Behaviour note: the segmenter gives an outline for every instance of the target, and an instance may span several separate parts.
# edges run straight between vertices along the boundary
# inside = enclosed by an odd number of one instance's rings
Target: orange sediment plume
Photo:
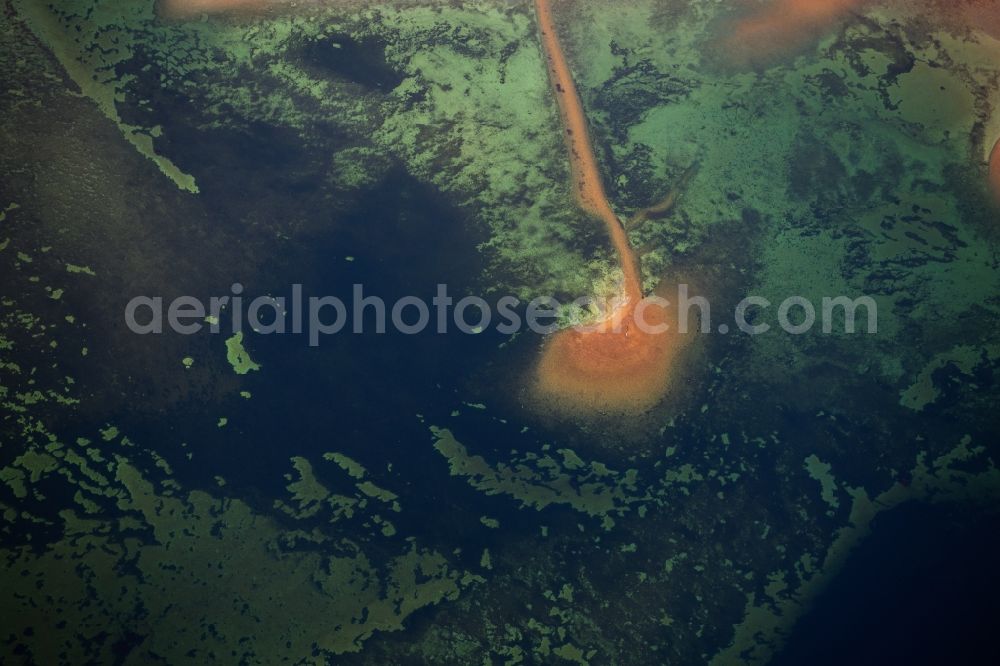
[[[559,104],[571,163],[574,190],[581,207],[604,222],[624,272],[623,303],[604,320],[586,330],[569,329],[558,332],[547,340],[537,369],[536,388],[547,404],[560,408],[600,414],[610,412],[636,414],[648,410],[663,398],[669,385],[672,364],[683,344],[669,310],[659,304],[643,301],[639,263],[620,220],[612,210],[604,189],[590,139],[584,110],[556,32],[549,0],[536,0],[537,15],[550,78]]]
[[[872,0],[773,0],[751,15],[739,21],[725,40],[724,51],[727,58],[738,63],[750,63],[762,60],[766,61],[799,48],[813,40],[818,34],[846,16],[852,11],[869,4]]]
[[[586,117],[554,25],[549,0],[536,0],[537,14],[550,77],[558,102],[565,128],[572,170],[574,189],[583,209],[601,219],[606,226],[624,273],[624,288],[627,298],[634,303],[641,297],[641,282],[638,263],[620,220],[612,210],[605,193],[589,135]]]
[[[242,11],[254,11],[263,9],[289,0],[160,0],[158,7],[159,13],[163,16],[169,18],[186,18],[203,14],[232,13]]]
[[[641,414],[659,403],[667,393],[678,355],[684,348],[687,337],[679,332],[675,308],[665,307],[655,300],[642,301],[637,313],[635,307],[622,308],[592,330],[567,329],[552,336],[547,342],[537,370],[537,389],[547,399],[547,403],[563,410],[583,411],[595,415],[612,413]],[[637,325],[640,316],[644,327]]]

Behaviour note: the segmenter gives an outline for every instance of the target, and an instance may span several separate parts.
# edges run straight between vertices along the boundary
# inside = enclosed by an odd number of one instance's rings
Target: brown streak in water
[[[585,113],[555,28],[549,0],[536,0],[537,15],[550,78],[557,98],[566,132],[566,139],[570,154],[574,189],[582,208],[603,220],[616,251],[624,274],[624,288],[626,297],[633,303],[641,299],[641,282],[638,262],[621,222],[612,210],[605,193],[589,134]]]
[[[638,211],[628,223],[627,228],[638,227],[648,220],[662,218],[673,209],[696,172],[699,166],[697,161],[685,170],[677,184],[671,188],[666,197],[656,204]]]
[[[161,16],[168,18],[179,19],[188,18],[205,14],[240,12],[250,12],[262,9],[272,4],[276,4],[276,0],[160,0],[158,4],[158,10]]]
[[[722,53],[729,61],[739,64],[751,64],[769,61],[785,53],[795,50],[812,41],[823,31],[852,12],[869,4],[873,0],[773,0],[750,15],[740,20],[723,43]]]
[[[623,295],[626,301],[590,330],[565,329],[547,339],[538,367],[535,386],[544,406],[570,410],[587,416],[609,412],[639,414],[659,403],[666,393],[672,376],[671,369],[685,342],[669,309],[643,301],[638,260],[621,222],[612,209],[605,192],[589,135],[585,113],[555,29],[549,0],[536,0],[537,16],[549,74],[564,124],[575,193],[581,207],[603,221],[618,255],[624,275]],[[636,324],[640,315],[649,326],[644,330]],[[664,324],[667,331],[649,329]]]

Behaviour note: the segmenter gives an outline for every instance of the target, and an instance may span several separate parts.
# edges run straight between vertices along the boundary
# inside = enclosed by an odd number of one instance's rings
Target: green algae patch
[[[434,447],[448,462],[451,475],[466,478],[469,484],[488,495],[508,495],[518,500],[522,507],[530,507],[541,510],[551,505],[566,505],[589,516],[603,519],[601,523],[610,528],[614,523],[610,514],[622,515],[630,510],[630,505],[643,499],[636,494],[636,487],[628,474],[619,474],[596,462],[587,467],[573,451],[564,450],[560,460],[548,455],[526,454],[520,459],[511,463],[490,464],[484,457],[470,454],[466,447],[455,439],[450,430],[430,427],[435,438]]]
[[[935,355],[918,374],[913,384],[901,391],[899,404],[909,409],[919,412],[937,400],[942,393],[934,381],[934,374],[950,365],[965,375],[970,376],[978,366],[1000,359],[1000,345],[991,345],[984,347],[962,345],[942,353]]]
[[[398,498],[396,494],[378,486],[370,481],[364,481],[356,485],[357,489],[365,495],[378,500],[389,503],[395,502]]]
[[[298,475],[298,479],[294,479],[290,473],[285,478],[291,481],[287,487],[291,495],[291,500],[297,508],[294,514],[296,518],[306,518],[311,517],[319,511],[323,502],[331,495],[330,491],[318,481],[311,465],[307,459],[300,457],[293,457],[292,462],[293,466]]]
[[[3,208],[0,212],[0,222],[3,222],[7,220],[7,214],[12,211],[19,209],[21,206],[17,202],[12,202]]]
[[[367,473],[367,471],[364,466],[344,454],[343,453],[327,453],[323,455],[324,459],[334,462],[339,466],[353,478],[359,480],[363,479]]]
[[[590,662],[585,657],[587,656],[585,652],[577,646],[570,644],[566,644],[552,649],[553,654],[567,661],[585,666],[589,666]]]
[[[453,569],[442,555],[409,542],[378,561],[344,533],[311,534],[312,543],[327,544],[323,549],[287,550],[288,538],[303,538],[239,500],[220,499],[202,491],[163,491],[124,455],[108,463],[108,474],[99,485],[79,485],[69,507],[50,525],[61,534],[41,554],[30,547],[13,545],[0,548],[5,579],[11,578],[0,598],[0,614],[9,619],[8,627],[22,626],[33,631],[18,631],[18,650],[40,663],[113,661],[113,641],[87,641],[140,606],[156,616],[159,632],[146,632],[144,623],[125,623],[135,637],[133,659],[204,660],[221,650],[247,662],[263,655],[279,655],[299,661],[359,651],[375,633],[401,630],[407,617],[419,609],[457,598],[468,575]],[[289,485],[305,512],[327,495],[305,459],[295,458],[292,464],[300,477]],[[20,468],[19,483],[32,484],[45,477],[66,478],[60,461],[54,458],[43,465],[21,461],[36,472],[34,482]],[[381,539],[396,534],[392,524],[379,520]],[[31,519],[1,506],[6,519]],[[121,513],[113,514],[105,508],[110,500]],[[0,480],[16,476],[3,469]]]
[[[908,485],[896,483],[873,499],[864,488],[847,489],[852,499],[850,515],[846,524],[837,531],[819,567],[809,561],[807,567],[800,567],[804,577],[796,589],[790,589],[785,571],[772,571],[762,597],[750,592],[743,620],[735,628],[735,637],[730,646],[716,654],[710,662],[711,666],[725,666],[736,663],[749,664],[766,664],[781,645],[784,637],[794,624],[808,609],[815,598],[842,568],[852,550],[869,534],[873,520],[879,514],[911,501],[951,502],[989,505],[1000,499],[1000,472],[990,460],[981,471],[969,471],[962,466],[978,459],[981,463],[986,448],[971,446],[971,437],[965,436],[948,452],[929,460],[925,453],[919,454]]]
[[[368,479],[368,472],[363,466],[345,455],[337,453],[328,453],[323,456],[324,461],[335,462],[347,478],[348,482],[338,481],[333,491],[319,481],[308,458],[294,457],[292,461],[297,475],[287,474],[285,478],[292,482],[287,487],[292,496],[290,501],[276,501],[274,506],[289,515],[302,519],[323,515],[331,522],[358,517],[370,517],[379,528],[383,536],[393,536],[397,530],[388,520],[373,512],[378,505],[370,501],[375,500],[392,512],[399,513],[403,510],[398,495]]]
[[[0,481],[9,487],[15,498],[22,499],[27,497],[27,487],[25,483],[26,475],[24,471],[15,467],[7,467],[0,470]]]
[[[262,367],[253,361],[243,346],[243,332],[241,331],[236,333],[225,341],[227,352],[227,360],[232,367],[234,372],[239,375],[245,375],[250,372],[259,371]]]
[[[67,272],[73,274],[82,274],[92,276],[96,276],[96,272],[88,266],[81,266],[67,263],[65,267]]]
[[[828,463],[824,463],[815,455],[811,455],[805,459],[805,468],[811,477],[821,484],[821,499],[833,509],[839,508],[839,500],[837,496],[837,483],[831,471],[833,467]]]
[[[194,178],[180,170],[172,161],[157,153],[148,129],[127,123],[120,116],[117,104],[123,100],[125,80],[106,75],[107,70],[127,61],[131,57],[135,34],[124,27],[153,22],[155,16],[152,3],[120,2],[113,6],[102,3],[97,11],[88,12],[88,21],[75,22],[78,28],[87,27],[75,34],[64,29],[63,21],[73,16],[71,7],[61,6],[57,8],[30,1],[17,0],[14,5],[18,14],[22,17],[39,40],[46,44],[67,74],[86,96],[92,100],[106,117],[117,125],[123,137],[140,153],[152,161],[162,173],[184,191],[198,193]],[[87,11],[76,2],[76,9]]]

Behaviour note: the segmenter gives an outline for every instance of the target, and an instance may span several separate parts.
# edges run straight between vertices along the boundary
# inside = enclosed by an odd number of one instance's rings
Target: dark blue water
[[[842,573],[836,577],[811,612],[801,620],[786,647],[772,662],[773,666],[824,666],[900,664],[905,665],[971,665],[1000,663],[1000,647],[996,640],[996,627],[1000,612],[1000,513],[921,504],[904,505],[875,519],[872,534],[850,557]]]

